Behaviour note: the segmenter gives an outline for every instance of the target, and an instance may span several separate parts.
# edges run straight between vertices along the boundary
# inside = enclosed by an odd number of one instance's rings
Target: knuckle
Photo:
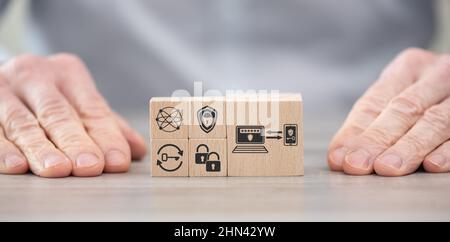
[[[31,54],[24,54],[18,56],[13,59],[12,60],[13,63],[15,63],[17,67],[23,66],[28,67],[33,66],[37,63],[38,63],[42,62],[43,58],[39,56]]]
[[[345,130],[346,128],[344,135],[347,136],[351,135],[354,136],[357,134],[361,133],[365,130],[367,126],[364,124],[360,122],[355,122],[351,121],[353,122],[349,122],[347,126],[346,124]]]
[[[8,133],[27,133],[32,129],[38,127],[38,123],[37,120],[32,117],[32,115],[27,113],[23,111],[22,107],[12,106],[8,108],[2,113],[2,114],[5,119],[4,121],[5,129]]]
[[[4,107],[9,106],[5,104],[9,103],[12,98],[14,98],[14,95],[10,87],[6,85],[4,86],[0,84],[0,102],[2,105],[0,107]]]
[[[110,128],[106,127],[98,127],[100,126],[92,127],[92,126],[88,128],[88,132],[91,137],[96,137],[101,142],[105,144],[113,144],[116,146],[121,146],[119,147],[126,145],[126,141],[122,136],[122,135],[117,132],[116,132]]]
[[[42,126],[47,132],[51,139],[58,143],[58,146],[68,146],[72,147],[76,146],[81,147],[86,146],[87,140],[81,135],[84,131],[81,124],[78,119],[74,113],[71,108],[67,107],[65,103],[59,101],[55,101],[49,100],[47,104],[43,106],[39,113],[38,118]]]
[[[38,121],[30,115],[20,111],[14,112],[12,109],[13,115],[7,117],[5,121],[5,127],[4,127],[6,135],[8,138],[19,143],[25,143],[21,141],[28,140],[40,140],[41,137],[43,137],[43,131],[40,129]]]
[[[69,122],[73,121],[73,114],[71,110],[66,103],[62,102],[59,98],[55,98],[47,97],[38,104],[38,110],[37,114],[38,120],[42,123],[45,128],[49,128],[51,126],[60,125]]]
[[[45,142],[41,142],[46,139],[44,131],[41,128],[38,121],[34,116],[27,112],[21,107],[15,106],[11,106],[2,113],[5,134],[7,138],[19,146],[22,146],[25,152],[29,152],[39,150],[45,146]]]
[[[5,64],[5,68],[10,71],[17,74],[18,73],[26,73],[42,68],[44,62],[44,58],[35,55],[29,54],[25,54],[14,58],[10,61]]]
[[[52,81],[53,79],[52,72],[46,60],[39,56],[29,54],[25,54],[20,56],[16,57],[5,64],[2,68],[3,72],[5,76],[10,82],[13,86],[17,84],[22,85],[32,84],[37,82],[48,81]]]
[[[41,124],[46,131],[53,137],[59,138],[58,135],[67,133],[71,131],[78,131],[78,129],[74,129],[76,128],[71,125],[71,122],[73,122],[73,118],[68,115],[64,114],[58,114],[46,120],[41,120]]]
[[[127,143],[121,132],[117,128],[114,124],[105,120],[105,122],[87,122],[86,125],[86,129],[88,133],[91,137],[96,137],[102,140],[102,142],[113,142],[114,144],[121,145],[126,145]],[[101,123],[103,124],[98,124]]]
[[[403,121],[408,122],[412,119],[422,115],[424,113],[424,109],[426,109],[417,101],[419,100],[408,96],[406,96],[400,95],[402,96],[398,96],[391,100],[389,107],[390,109],[397,118],[403,119]]]
[[[90,144],[89,140],[82,135],[81,135],[77,132],[73,132],[72,130],[68,129],[61,129],[61,132],[54,135],[55,136],[54,140],[58,143],[58,147],[63,150],[74,149],[79,149],[85,147]]]
[[[103,99],[97,96],[98,97],[93,97],[89,99],[89,102],[86,102],[82,104],[78,107],[78,112],[81,118],[84,119],[101,119],[109,117],[112,115],[112,112],[106,103]]]
[[[57,67],[66,71],[79,71],[80,69],[84,69],[85,67],[81,58],[78,56],[74,54],[68,53],[60,53],[55,55],[50,58],[55,63],[59,66]]]
[[[354,107],[357,111],[370,116],[374,117],[378,116],[381,111],[384,107],[386,105],[384,100],[382,98],[375,96],[367,96],[362,98],[357,101]]]
[[[62,63],[73,64],[78,64],[82,63],[81,58],[75,54],[69,53],[59,53],[57,54],[52,56],[51,58],[58,61]]]
[[[381,77],[390,80],[399,80],[399,77],[407,73],[414,73],[414,69],[416,69],[432,56],[436,56],[432,52],[424,50],[419,48],[412,47],[406,49],[400,53],[388,67],[382,72]]]
[[[371,127],[364,132],[364,137],[366,141],[367,142],[375,145],[382,148],[386,148],[392,146],[394,142],[394,141],[388,133],[383,129],[379,127]]]
[[[439,59],[438,63],[442,64],[445,67],[450,67],[450,54],[442,54],[439,58]]]
[[[428,127],[433,130],[438,134],[448,133],[442,131],[448,131],[450,128],[450,113],[448,110],[444,110],[442,109],[438,106],[434,106],[432,107],[426,111],[422,119],[423,122],[427,123],[427,127]]]
[[[111,130],[107,128],[103,127],[95,126],[89,126],[88,129],[88,133],[92,136],[101,137],[105,137],[109,139],[107,140],[111,140],[108,138],[113,138],[114,135],[111,134]]]
[[[434,85],[449,86],[450,70],[450,55],[442,55],[439,59],[435,67],[435,69],[434,73],[436,76],[436,78],[429,79],[435,82]]]
[[[415,47],[409,47],[401,52],[399,55],[400,58],[405,61],[413,60],[426,54],[429,53],[429,52],[423,49]]]
[[[423,148],[428,146],[428,141],[414,134],[408,134],[403,137],[403,143],[406,144],[407,149],[405,150],[413,151],[415,152],[411,152],[407,155],[411,156],[409,160],[420,160],[420,157],[422,157],[426,154],[423,153],[427,151]]]

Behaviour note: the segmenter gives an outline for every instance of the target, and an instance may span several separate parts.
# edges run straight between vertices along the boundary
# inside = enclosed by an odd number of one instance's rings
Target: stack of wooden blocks
[[[155,97],[150,100],[150,123],[152,176],[298,176],[303,175],[303,144],[302,99],[300,94],[280,94],[276,95],[232,95],[225,97]]]

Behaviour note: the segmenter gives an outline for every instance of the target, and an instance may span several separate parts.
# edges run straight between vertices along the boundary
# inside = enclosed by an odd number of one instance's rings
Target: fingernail
[[[392,167],[396,169],[400,169],[402,165],[402,160],[398,155],[390,154],[388,155],[386,155],[380,158],[380,162],[388,166]]]
[[[342,164],[344,160],[345,154],[346,156],[347,149],[343,147],[342,147],[335,150],[331,153],[331,160],[337,165],[342,165]]]
[[[447,160],[443,155],[437,154],[438,155],[434,155],[429,158],[428,157],[428,161],[436,165],[436,166],[443,167],[444,167],[447,162]]]
[[[23,157],[13,154],[11,154],[6,156],[4,161],[7,168],[13,168],[21,166],[25,164],[26,162],[26,161]]]
[[[360,149],[349,153],[345,158],[348,163],[352,166],[356,168],[358,168],[367,169],[369,166],[370,155],[367,151]]]
[[[49,168],[57,166],[67,162],[67,160],[66,158],[59,155],[56,155],[52,154],[47,156],[46,157],[44,160],[44,168]]]
[[[83,153],[77,157],[76,162],[77,167],[83,168],[87,167],[91,167],[97,165],[99,162],[99,160],[97,156],[93,154],[89,153]]]
[[[105,162],[106,162],[108,166],[120,166],[127,162],[126,155],[125,157],[124,153],[117,150],[112,150],[108,152],[107,153],[105,157]]]

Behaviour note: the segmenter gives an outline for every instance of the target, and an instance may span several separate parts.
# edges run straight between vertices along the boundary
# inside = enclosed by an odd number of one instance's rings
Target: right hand
[[[113,112],[96,88],[91,76],[85,66],[79,58],[70,54],[59,54],[48,58],[29,55],[25,55],[17,57],[0,66],[0,173],[7,174],[21,174],[30,170],[36,175],[46,177],[85,176],[96,176],[106,172],[124,172],[128,170],[132,158],[140,160],[146,153],[146,145],[144,140],[137,132],[130,128],[124,120]]]

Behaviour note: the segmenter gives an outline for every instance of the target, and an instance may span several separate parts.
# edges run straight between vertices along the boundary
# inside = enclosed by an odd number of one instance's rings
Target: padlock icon
[[[221,164],[219,154],[215,152],[210,152],[207,158],[206,165],[206,171],[209,172],[220,172],[221,168]],[[215,155],[217,159],[216,160],[212,160],[211,157],[211,155]]]
[[[209,152],[209,148],[208,146],[204,144],[201,144],[197,146],[196,150],[195,159],[195,163],[198,164],[205,164],[208,158]],[[203,148],[201,147],[205,148],[205,153],[200,152],[200,148]]]

